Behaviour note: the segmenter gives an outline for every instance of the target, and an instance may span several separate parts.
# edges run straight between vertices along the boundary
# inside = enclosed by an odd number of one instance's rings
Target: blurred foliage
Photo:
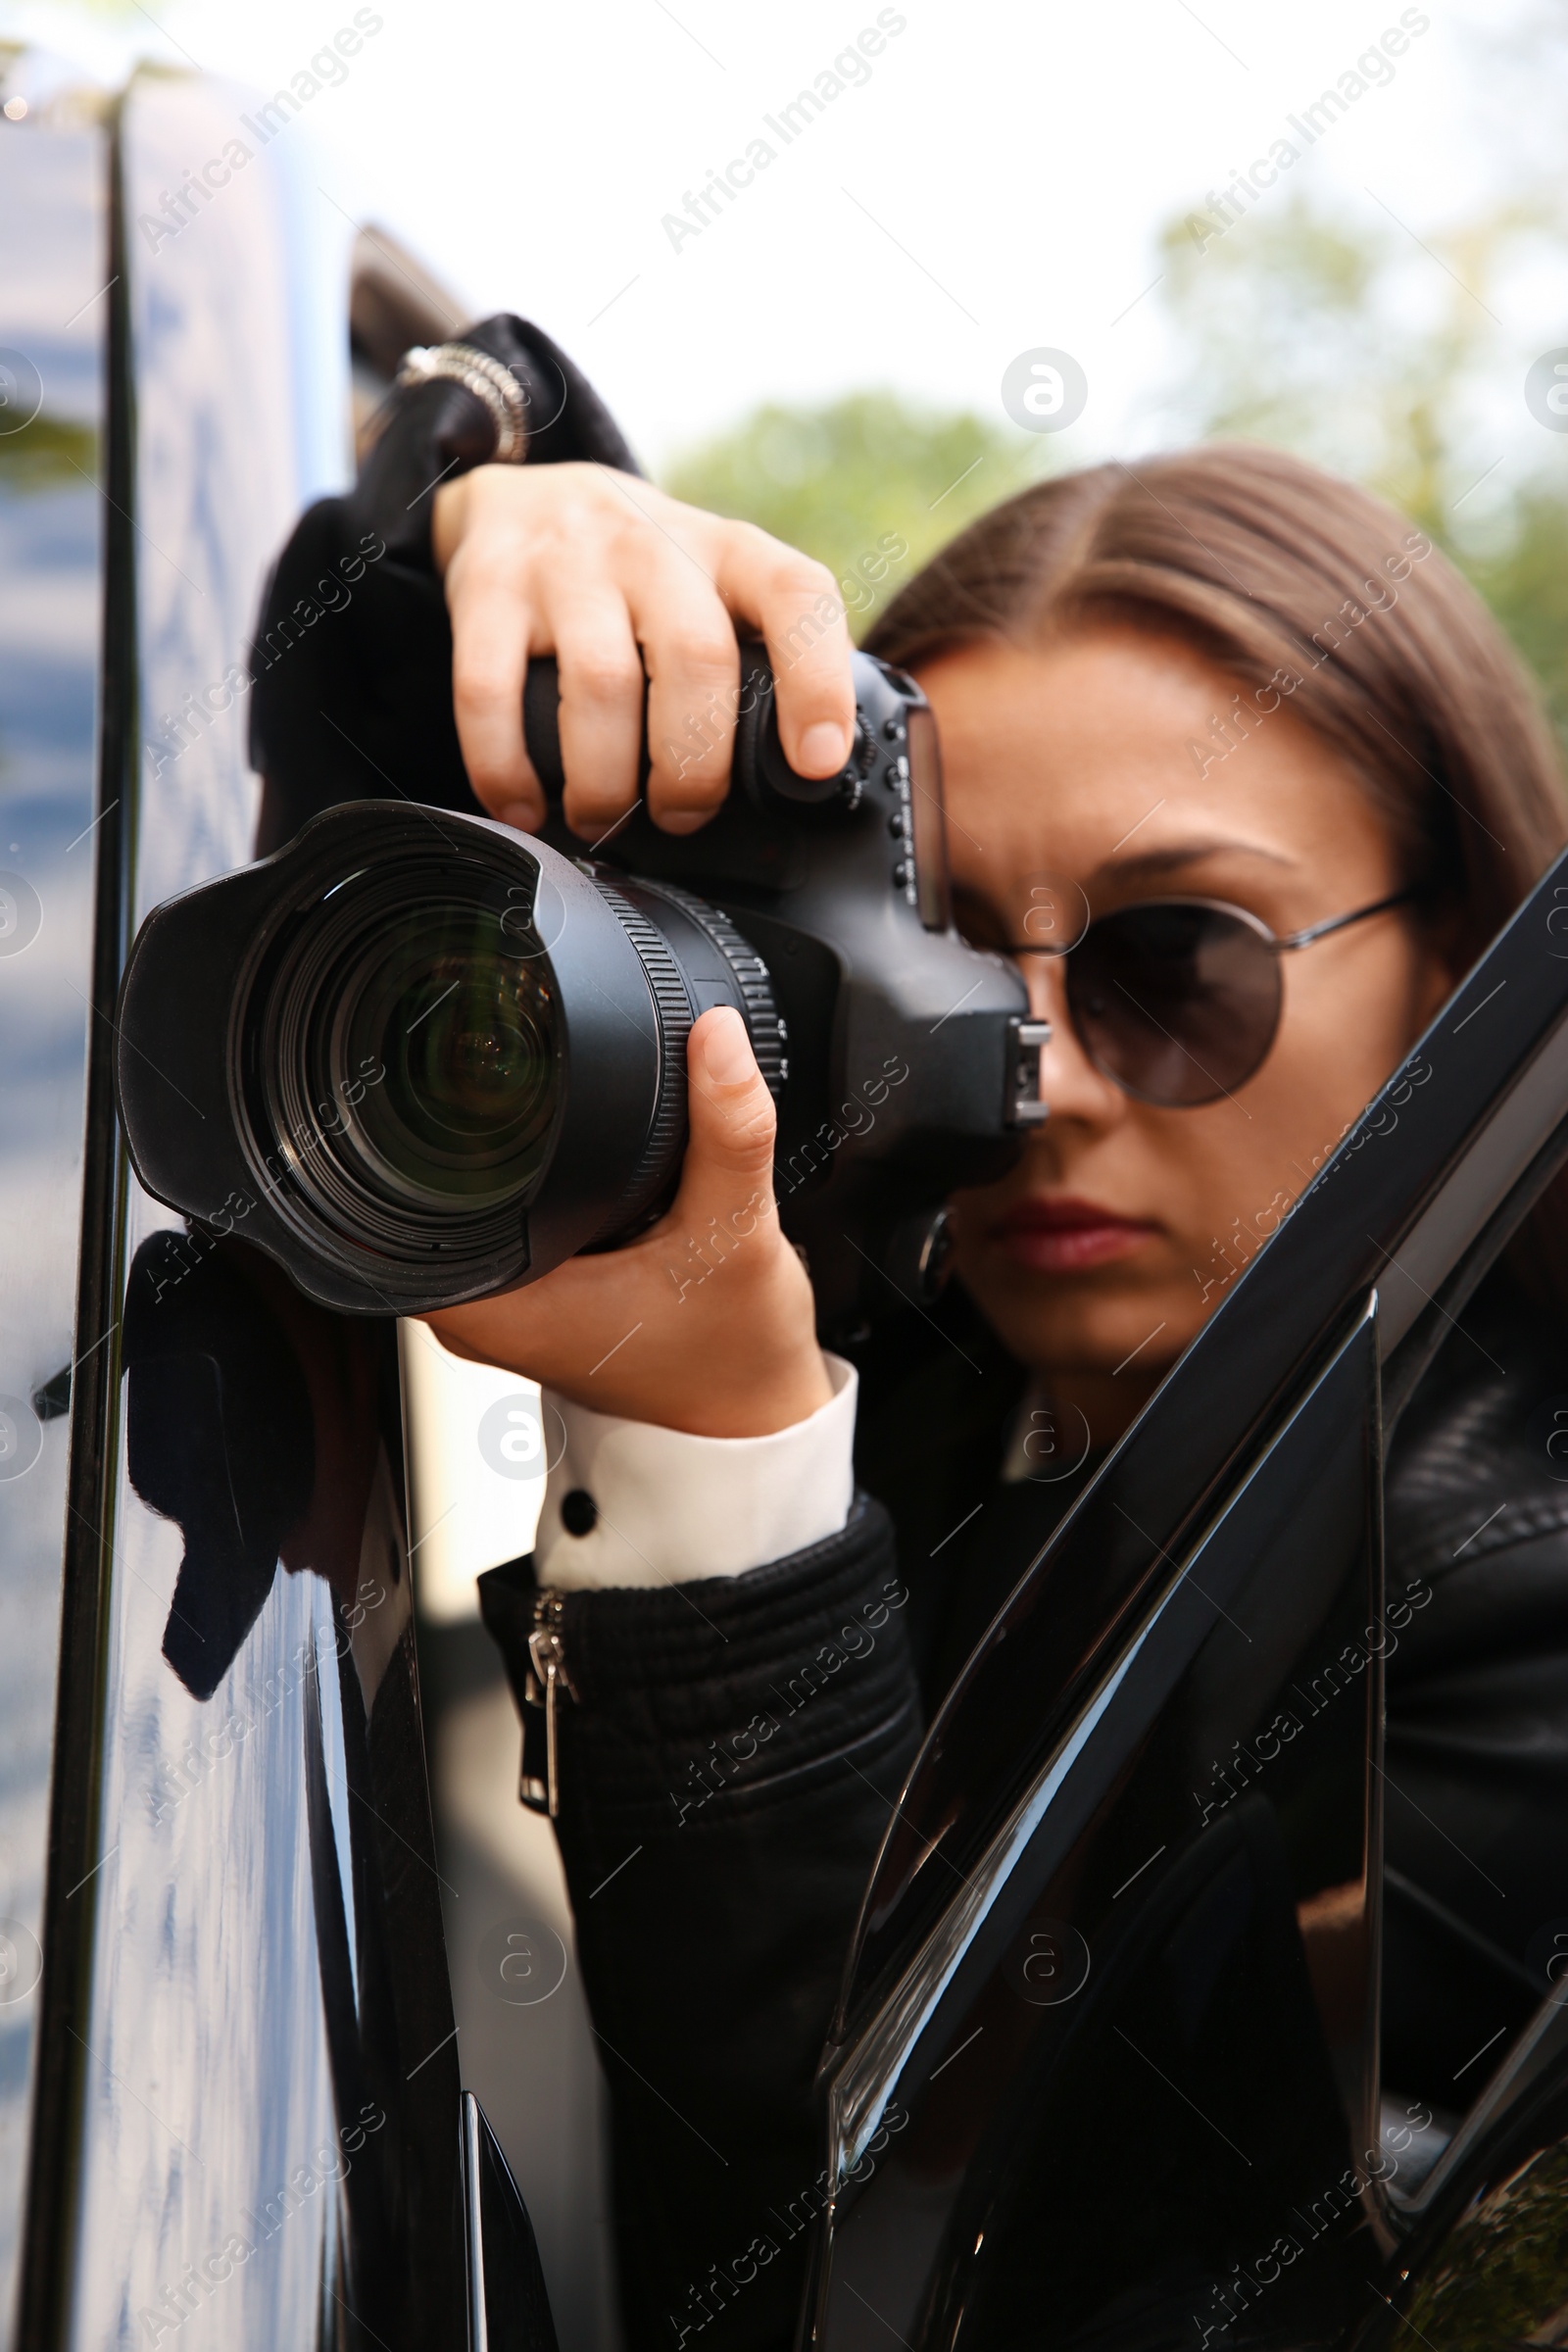
[[[1404,2317],[1408,2328],[1425,2343],[1441,2345],[1444,2352],[1500,2352],[1513,2345],[1560,2343],[1568,2310],[1563,2303],[1563,2281],[1568,2256],[1568,2228],[1563,2219],[1568,2186],[1568,2145],[1560,2143],[1537,2156],[1465,2214],[1423,2278]]]
[[[1517,413],[1504,430],[1496,420],[1495,386],[1523,373],[1524,361],[1502,351],[1495,289],[1509,271],[1564,253],[1564,200],[1553,190],[1511,197],[1454,229],[1418,240],[1401,222],[1349,220],[1287,190],[1216,234],[1212,216],[1176,217],[1161,236],[1164,299],[1177,342],[1176,375],[1159,402],[1168,443],[1236,435],[1284,445],[1376,490],[1428,530],[1477,587],[1542,683],[1559,735],[1568,750],[1568,438],[1544,435],[1533,468],[1491,462],[1530,444]],[[975,516],[1041,474],[1055,457],[1054,444],[973,415],[924,411],[888,392],[865,391],[818,408],[762,406],[727,433],[680,455],[664,471],[663,486],[686,501],[753,521],[827,563],[839,580],[857,633],[935,551]]]
[[[21,492],[50,490],[85,480],[97,483],[97,437],[93,427],[40,414],[19,431],[0,434],[0,486]]]
[[[1042,464],[1038,438],[965,414],[944,414],[913,408],[890,393],[867,391],[817,408],[760,407],[728,433],[680,456],[664,471],[662,485],[674,496],[714,512],[750,520],[826,564],[838,578],[855,634],[861,635],[876,612],[944,544],[981,513],[1037,477]]]
[[[1559,740],[1568,754],[1568,493],[1548,487],[1528,486],[1511,498],[1503,533],[1494,549],[1450,548],[1542,684]]]
[[[1520,419],[1484,421],[1487,389],[1504,381],[1521,409],[1524,363],[1505,351],[1493,303],[1504,273],[1548,254],[1561,264],[1564,219],[1556,194],[1512,198],[1456,229],[1418,242],[1398,222],[1371,229],[1326,213],[1296,191],[1213,235],[1214,216],[1190,215],[1171,220],[1163,235],[1164,292],[1183,359],[1171,403],[1177,440],[1238,435],[1283,445],[1365,484],[1419,522],[1476,586],[1540,680],[1565,750],[1568,742],[1568,443],[1543,432],[1534,470],[1510,471],[1506,460]]]

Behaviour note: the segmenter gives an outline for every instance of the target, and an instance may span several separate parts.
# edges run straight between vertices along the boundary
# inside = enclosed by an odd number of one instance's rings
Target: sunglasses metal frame
[[[1142,908],[1198,907],[1234,918],[1253,934],[1264,949],[1275,956],[1303,948],[1416,898],[1416,890],[1408,887],[1367,905],[1286,935],[1276,935],[1264,920],[1249,909],[1226,901],[1196,896],[1175,896],[1134,901],[1093,918],[1073,946],[1065,949],[1035,944],[1009,944],[1003,952],[1010,957],[1050,956],[1065,964],[1098,924]],[[1102,1061],[1081,1030],[1069,997],[1068,1010],[1076,1038],[1095,1068],[1132,1099],[1164,1108],[1197,1108],[1233,1092],[1211,1076],[1187,1047],[1141,1005],[1137,1009],[1174,1043],[1215,1087],[1215,1094],[1195,1102],[1168,1102],[1140,1091]],[[1273,1024],[1254,1063],[1233,1083],[1244,1086],[1264,1064],[1277,1037],[1279,1017],[1277,1007]]]

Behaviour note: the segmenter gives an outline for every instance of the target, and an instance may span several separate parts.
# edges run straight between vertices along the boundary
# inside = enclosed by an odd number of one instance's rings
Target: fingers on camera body
[[[525,750],[521,718],[530,621],[521,567],[504,540],[489,535],[465,542],[454,555],[446,583],[454,639],[453,682],[454,710],[461,751],[474,794],[492,816],[527,831],[537,830],[546,817],[546,796]]]
[[[790,764],[806,776],[829,775],[845,764],[853,743],[855,708],[845,612],[828,570],[751,524],[704,519],[711,536],[712,578],[708,593],[689,575],[665,581],[666,596],[641,632],[650,670],[649,728],[654,757],[648,796],[654,819],[669,832],[688,833],[710,820],[727,793],[743,693],[736,632],[762,637],[774,677],[781,746]]]
[[[710,820],[727,792],[741,693],[737,631],[762,634],[773,668],[784,756],[802,774],[826,775],[845,762],[853,740],[854,703],[845,613],[828,571],[754,526],[712,517],[595,467],[562,467],[550,483],[483,467],[451,488],[468,495],[445,514],[437,552],[445,555],[454,636],[454,696],[461,747],[476,796],[496,817],[531,830],[544,820],[545,799],[522,741],[521,701],[529,649],[555,651],[559,665],[566,822],[592,842],[635,806],[639,788],[646,671],[650,814],[667,832],[691,832]]]
[[[564,807],[566,822],[579,837],[592,843],[633,806],[638,793],[645,678],[632,618],[624,600],[597,582],[561,600],[552,629],[560,691],[559,733],[566,786]]]
[[[648,808],[655,822],[673,835],[693,832],[711,819],[728,792],[742,692],[737,627],[763,635],[776,680],[780,730],[786,757],[803,774],[829,774],[845,763],[853,739],[854,702],[844,612],[827,571],[751,525],[715,520],[664,500],[671,526],[636,544],[637,564],[622,585],[623,602],[596,595],[552,617],[560,663],[566,819],[574,832],[590,840],[618,820],[636,800],[642,730],[642,670],[647,672]]]
[[[850,642],[845,606],[829,569],[750,524],[728,524],[717,584],[728,609],[762,635],[775,682],[781,747],[790,765],[801,775],[828,776],[844,765],[853,747],[856,708],[849,662]]]

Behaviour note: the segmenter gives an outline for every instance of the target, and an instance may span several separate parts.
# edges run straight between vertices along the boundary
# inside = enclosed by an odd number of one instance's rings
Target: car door
[[[1475,2059],[1457,2067],[1446,2110],[1380,2063],[1408,2045],[1396,2008],[1421,1989],[1380,1968],[1396,1893],[1384,1865],[1386,1809],[1411,1798],[1385,1747],[1385,1671],[1422,1596],[1385,1571],[1383,1485],[1391,1438],[1485,1272],[1568,1152],[1568,859],[1541,883],[1201,1333],[1008,1601],[945,1706],[898,1801],[864,1908],[825,2074],[830,2144],[808,2336],[834,2352],[902,2340],[911,2347],[1295,2347],[1419,2339],[1447,2351],[1568,2341],[1568,2034],[1560,1984],[1568,1944],[1547,1920],[1508,1922],[1518,1990],[1501,2014],[1475,2006]],[[1568,1930],[1568,1838],[1553,1908]]]
[[[0,271],[0,500],[8,682],[0,693],[9,866],[0,883],[0,1050],[8,1094],[0,1239],[13,1288],[0,1422],[8,1751],[0,1792],[0,2246],[8,2341],[32,2347],[554,2345],[528,2220],[476,2102],[461,2090],[424,1757],[412,1608],[395,1326],[310,1309],[244,1243],[245,1201],[194,1232],[139,1191],[118,1139],[111,1079],[116,993],[125,947],[150,906],[251,857],[258,787],[245,759],[250,629],[268,565],[303,505],[348,478],[350,221],[323,198],[297,125],[262,126],[245,93],[200,77],[145,73],[120,96],[73,86],[13,59],[0,166],[10,236]]]

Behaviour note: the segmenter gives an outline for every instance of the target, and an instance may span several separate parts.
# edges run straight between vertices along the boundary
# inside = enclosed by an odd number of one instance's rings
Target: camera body
[[[676,885],[722,908],[763,958],[786,1036],[787,1072],[779,1089],[775,1190],[785,1230],[806,1249],[825,1336],[846,1338],[862,1317],[909,1296],[927,1304],[939,1286],[946,1250],[943,1205],[952,1190],[1003,1173],[1015,1156],[1021,1132],[1045,1114],[1037,1087],[1042,1025],[1029,1022],[1026,993],[1013,965],[967,946],[953,929],[943,785],[935,715],[915,683],[869,655],[853,655],[857,735],[846,769],[825,779],[801,779],[779,748],[773,675],[760,645],[742,645],[731,791],[716,815],[695,835],[662,833],[641,806],[594,854],[646,887]],[[553,810],[541,838],[567,854],[581,849],[562,819],[556,664],[533,662],[525,693],[525,740]]]
[[[668,1205],[685,1145],[685,1032],[714,1003],[740,1010],[778,1108],[775,1190],[785,1229],[807,1251],[824,1338],[849,1340],[876,1309],[934,1297],[943,1258],[943,1204],[952,1189],[1002,1173],[1038,1118],[1039,1025],[1014,965],[963,943],[951,926],[939,753],[932,711],[912,680],[856,654],[857,742],[845,770],[823,781],[795,776],[779,751],[771,675],[760,647],[743,646],[731,794],[708,827],[683,838],[661,833],[641,806],[591,854],[564,826],[554,663],[531,664],[523,713],[530,755],[553,803],[537,840],[484,819],[390,802],[347,804],[318,815],[273,857],[155,909],[134,943],[122,989],[117,1085],[130,1154],[146,1189],[209,1228],[242,1231],[323,1303],[359,1312],[420,1312],[535,1279],[575,1250],[626,1242]],[[672,1295],[705,1278],[752,1226],[671,1244]]]

